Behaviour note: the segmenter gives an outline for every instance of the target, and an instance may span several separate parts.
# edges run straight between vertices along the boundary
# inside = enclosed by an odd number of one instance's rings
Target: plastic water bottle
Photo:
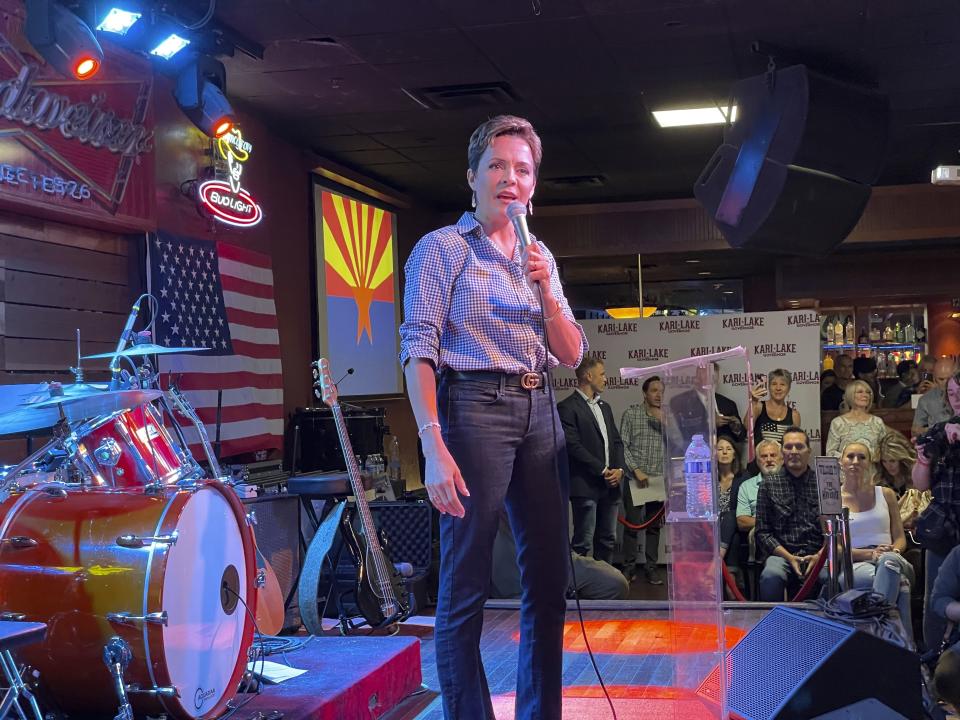
[[[399,484],[401,479],[401,471],[400,450],[398,440],[395,435],[389,445],[388,458],[388,466],[389,470],[388,475],[390,481],[395,484]]]
[[[711,465],[712,461],[710,448],[701,434],[695,434],[684,455],[684,477],[686,489],[686,508],[688,517],[707,518],[712,517],[714,513]]]

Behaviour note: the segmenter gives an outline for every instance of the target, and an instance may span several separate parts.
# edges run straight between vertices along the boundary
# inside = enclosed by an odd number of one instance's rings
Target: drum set
[[[34,719],[90,717],[130,720],[135,717],[214,718],[228,710],[237,693],[251,652],[258,578],[252,525],[232,487],[225,482],[202,423],[177,387],[162,390],[150,357],[173,352],[198,352],[204,348],[169,348],[150,344],[148,333],[132,333],[139,300],[114,352],[80,359],[110,358],[111,383],[85,384],[79,358],[74,385],[6,386],[0,394],[0,436],[52,428],[52,439],[0,478],[0,619],[46,623],[44,640],[13,651],[27,689],[23,693]],[[184,427],[195,428],[211,471],[207,474],[190,453]]]

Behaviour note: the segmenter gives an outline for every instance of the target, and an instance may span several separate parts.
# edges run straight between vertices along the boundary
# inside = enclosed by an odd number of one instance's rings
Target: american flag
[[[215,438],[217,391],[222,389],[221,436],[223,456],[283,447],[283,404],[281,364],[271,265],[267,256],[229,244],[194,240],[161,232],[151,238],[148,256],[150,290],[160,303],[155,313],[154,342],[169,347],[208,347],[210,351],[196,354],[172,354],[160,356],[161,377],[180,375],[178,383],[206,427],[211,443]],[[193,453],[202,458],[197,432],[190,426],[185,429]]]

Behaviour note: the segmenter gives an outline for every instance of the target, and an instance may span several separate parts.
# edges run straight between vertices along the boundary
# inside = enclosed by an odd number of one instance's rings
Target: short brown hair
[[[575,372],[577,379],[582,382],[586,378],[586,374],[595,367],[604,363],[597,356],[585,356],[576,369]]]
[[[542,158],[542,144],[539,136],[529,121],[520,117],[508,115],[500,115],[487,120],[474,130],[471,136],[468,147],[468,166],[475,174],[478,170],[480,159],[486,150],[496,137],[507,135],[513,135],[525,140],[530,147],[534,162],[534,175],[538,174],[539,168]]]

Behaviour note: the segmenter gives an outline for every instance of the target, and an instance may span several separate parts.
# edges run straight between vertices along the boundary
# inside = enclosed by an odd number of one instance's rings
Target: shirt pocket
[[[468,381],[451,384],[448,397],[451,403],[470,405],[494,405],[500,400],[501,396],[499,385],[485,382],[472,382]]]

